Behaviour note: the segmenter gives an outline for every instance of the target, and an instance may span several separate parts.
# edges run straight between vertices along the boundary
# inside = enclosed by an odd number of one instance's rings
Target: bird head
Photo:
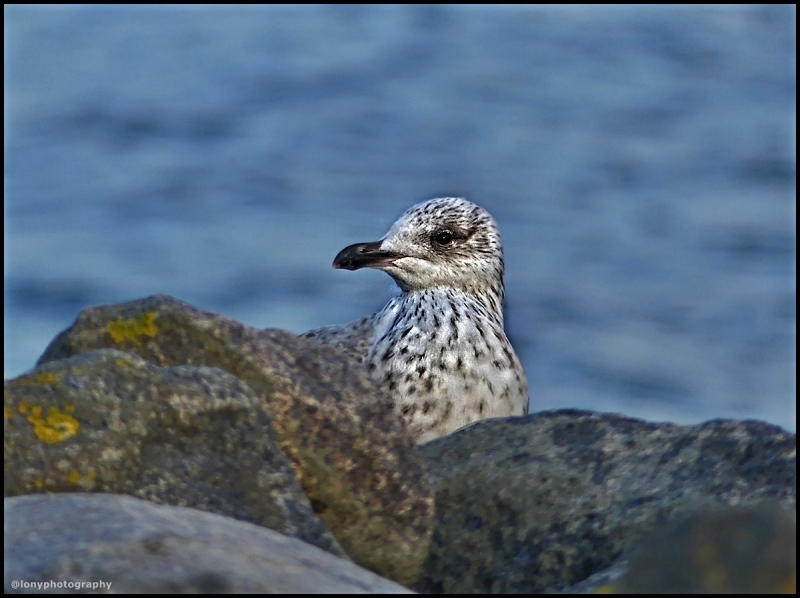
[[[441,288],[452,288],[474,296],[500,314],[503,295],[503,251],[498,227],[491,215],[481,207],[462,198],[438,198],[417,204],[405,212],[391,227],[384,237],[379,241],[349,245],[334,258],[333,267],[339,269],[356,270],[366,267],[381,269],[391,276],[403,291],[410,292]]]

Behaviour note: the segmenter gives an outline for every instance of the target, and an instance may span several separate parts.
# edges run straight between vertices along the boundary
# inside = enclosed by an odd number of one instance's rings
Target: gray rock
[[[571,586],[558,593],[565,594],[600,594],[619,593],[619,583],[621,579],[627,572],[629,563],[628,559],[624,557],[619,557],[611,567],[592,575],[586,579]]]
[[[426,556],[432,527],[433,499],[425,467],[418,450],[399,417],[392,412],[391,401],[368,380],[362,369],[336,350],[279,330],[258,331],[217,315],[204,312],[169,297],[157,296],[129,303],[91,308],[82,312],[72,326],[55,338],[40,359],[40,364],[102,348],[114,348],[133,353],[158,366],[187,365],[214,367],[231,373],[249,386],[264,403],[279,441],[318,517],[325,523],[349,555],[360,564],[402,583],[413,583]]]
[[[627,572],[617,587],[620,592],[641,594],[650,593],[744,593],[755,594],[796,593],[796,522],[794,514],[780,508],[772,500],[757,505],[720,508],[691,513],[650,534],[633,553]]]
[[[769,497],[790,508],[794,506],[796,494],[796,437],[778,427],[759,422],[713,421],[695,426],[650,423],[621,416],[569,410],[539,413],[522,418],[483,421],[421,447],[436,484],[437,522],[430,553],[418,589],[430,592],[533,592],[563,589],[609,567],[646,532],[674,514],[707,506],[753,503]]]
[[[113,350],[101,350],[49,363],[6,383],[4,397],[6,413],[4,464],[4,496],[45,492],[109,492],[125,494],[163,504],[191,507],[262,525],[344,557],[341,547],[315,514],[278,442],[263,402],[239,379],[219,369],[185,366],[159,368],[132,354]]]
[[[630,593],[637,594],[668,593],[748,593],[753,594],[796,593],[796,518],[794,513],[782,508],[774,501],[768,500],[754,505],[727,507],[713,507],[676,516],[675,520],[659,526],[610,567],[567,589],[567,593]]]
[[[30,583],[68,580],[72,582],[111,582],[109,593],[407,593],[406,589],[325,551],[265,528],[193,509],[158,505],[125,496],[105,494],[58,494],[23,496],[5,499],[4,589],[7,594],[42,590],[14,588],[13,582],[23,580]],[[49,588],[48,592],[71,593],[71,589]],[[98,592],[89,587],[82,591]]]

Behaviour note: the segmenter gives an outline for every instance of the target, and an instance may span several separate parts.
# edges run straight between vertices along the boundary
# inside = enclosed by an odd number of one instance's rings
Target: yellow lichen
[[[43,488],[44,484],[44,479],[40,476],[34,479],[34,486],[39,490]]]
[[[29,411],[30,407],[30,405],[24,401],[21,401],[18,406],[17,408],[20,414],[25,414]]]
[[[107,327],[109,333],[115,343],[120,344],[125,341],[137,342],[143,337],[154,337],[158,334],[158,329],[154,322],[157,318],[157,314],[153,312],[146,312],[138,318],[127,320],[121,320],[110,322]]]
[[[125,357],[120,357],[114,360],[118,368],[122,369],[129,370],[135,366],[134,360],[127,356]]]
[[[42,407],[36,406],[31,408],[31,414],[27,419],[33,426],[33,432],[38,438],[48,444],[57,444],[75,435],[79,430],[80,426],[79,422],[67,413],[62,413],[55,407],[50,407],[46,418],[41,417]]]
[[[728,575],[721,559],[721,556],[717,546],[708,541],[701,541],[696,548],[694,555],[694,561],[703,572],[704,581],[707,586],[717,588],[723,588],[729,585]]]
[[[796,593],[796,573],[794,573],[789,576],[783,580],[779,581],[777,587],[775,588],[777,593],[794,594]]]
[[[71,404],[65,404],[64,406],[64,410],[71,413],[74,413],[76,408],[75,405]]]
[[[12,418],[13,417],[13,413],[11,409],[7,407],[4,407],[4,419],[7,420]]]
[[[40,373],[35,378],[35,382],[38,384],[53,384],[59,381],[59,377],[54,373]]]
[[[91,470],[85,474],[82,474],[75,470],[70,470],[67,474],[66,478],[68,483],[73,486],[81,486],[86,489],[90,489],[94,487],[96,478],[96,471]]]

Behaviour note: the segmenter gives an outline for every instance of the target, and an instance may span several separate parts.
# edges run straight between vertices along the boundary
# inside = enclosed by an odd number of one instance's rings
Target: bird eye
[[[435,243],[441,246],[447,246],[451,244],[454,237],[452,232],[448,230],[440,230],[435,233],[433,239]]]

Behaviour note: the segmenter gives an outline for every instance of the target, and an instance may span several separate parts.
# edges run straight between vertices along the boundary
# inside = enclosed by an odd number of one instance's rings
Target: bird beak
[[[392,264],[393,260],[402,257],[395,253],[381,250],[381,241],[375,242],[353,244],[345,248],[338,253],[333,262],[333,269],[344,269],[354,271],[365,267],[380,268]]]

